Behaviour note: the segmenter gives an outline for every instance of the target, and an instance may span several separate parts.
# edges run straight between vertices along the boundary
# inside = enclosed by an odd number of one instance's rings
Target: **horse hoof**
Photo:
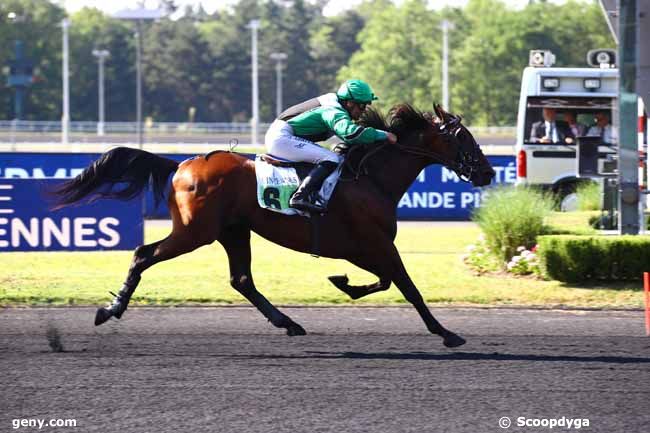
[[[466,340],[456,334],[450,332],[446,337],[444,337],[443,343],[446,347],[451,348],[459,347],[460,346],[466,343]]]
[[[286,328],[287,330],[287,335],[290,336],[302,336],[307,334],[304,328],[298,324],[296,323],[292,323]]]
[[[328,279],[334,286],[341,290],[346,289],[349,282],[349,279],[347,275],[337,275],[333,276],[329,276]]]
[[[112,313],[109,309],[103,308],[99,308],[96,313],[95,322],[94,321],[95,326],[99,326],[107,321],[111,318],[113,314]]]

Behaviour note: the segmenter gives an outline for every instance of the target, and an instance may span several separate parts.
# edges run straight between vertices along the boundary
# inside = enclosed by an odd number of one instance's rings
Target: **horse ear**
[[[440,105],[436,103],[434,103],[433,106],[434,111],[436,115],[440,120],[442,122],[444,122],[443,111]]]
[[[440,104],[434,103],[434,110],[436,114],[441,120],[442,123],[447,123],[452,117],[451,115],[444,110]]]

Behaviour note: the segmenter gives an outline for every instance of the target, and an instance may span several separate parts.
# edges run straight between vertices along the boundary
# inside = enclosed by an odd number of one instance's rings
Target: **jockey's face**
[[[368,104],[364,104],[351,101],[345,101],[344,106],[350,115],[353,120],[358,120],[361,116],[365,110]]]

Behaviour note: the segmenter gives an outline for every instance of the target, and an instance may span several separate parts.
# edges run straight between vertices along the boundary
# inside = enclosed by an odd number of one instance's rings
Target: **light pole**
[[[252,128],[251,145],[258,145],[259,111],[259,99],[258,92],[259,94],[258,79],[258,53],[257,44],[258,36],[257,32],[260,25],[260,20],[250,20],[248,27],[252,30],[251,37],[252,53],[251,57],[252,73],[252,117],[251,122]]]
[[[449,30],[454,28],[454,24],[444,19],[441,23],[442,33],[443,31],[443,36],[442,67],[442,93],[443,105],[444,109],[448,110],[450,109],[449,102],[449,86],[448,67],[449,53],[448,34]]]
[[[70,109],[69,106],[69,52],[68,37],[70,21],[66,18],[62,20],[61,25],[63,32],[62,40],[63,44],[62,66],[63,94],[62,132],[62,144],[67,146],[69,142]]]
[[[98,61],[98,113],[97,136],[104,136],[105,112],[104,89],[104,65],[105,59],[111,54],[106,50],[100,50],[94,49],[92,52],[93,56],[97,57]]]
[[[117,12],[114,17],[118,19],[135,21],[136,25],[136,31],[134,36],[136,40],[136,113],[136,128],[138,140],[138,147],[142,150],[143,144],[142,113],[142,66],[141,62],[142,50],[142,23],[146,20],[156,20],[165,16],[165,11],[156,9],[145,9],[141,4],[139,9],[128,9]]]
[[[142,20],[136,20],[136,31],[135,35],[136,41],[136,110],[137,114],[136,121],[137,125],[136,126],[139,150],[143,148],[143,142],[142,109],[142,64],[141,60],[142,56]]]
[[[271,59],[276,61],[276,116],[279,116],[282,111],[283,105],[282,73],[283,67],[283,63],[288,57],[286,53],[279,52],[275,52],[270,55]]]
[[[9,62],[3,69],[7,76],[7,86],[14,89],[14,118],[11,123],[11,150],[15,152],[15,132],[18,126],[18,122],[23,118],[24,99],[26,98],[26,90],[32,84],[34,69],[32,60],[26,57],[23,50],[24,46],[22,41],[18,39],[21,32],[14,28],[12,33],[15,33],[14,51],[15,55],[14,60]],[[9,22],[17,24],[26,21],[25,15],[19,15],[14,12],[8,12],[7,17]]]

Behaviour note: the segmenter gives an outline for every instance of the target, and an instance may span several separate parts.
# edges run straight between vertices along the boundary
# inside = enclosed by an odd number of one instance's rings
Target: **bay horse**
[[[274,326],[285,329],[289,336],[306,335],[304,328],[279,310],[256,289],[251,272],[251,230],[272,242],[300,252],[310,252],[312,231],[309,218],[282,214],[264,209],[258,205],[254,162],[243,155],[226,151],[213,152],[178,163],[142,150],[120,147],[108,151],[75,178],[63,183],[54,191],[60,207],[87,200],[102,198],[132,199],[150,184],[157,199],[163,199],[169,176],[173,176],[167,200],[173,223],[171,233],[164,239],[136,248],[127,276],[122,288],[108,307],[97,309],[95,325],[100,325],[112,317],[119,319],[125,311],[144,271],[153,265],[192,251],[217,240],[225,248],[229,262],[231,286],[253,304]],[[406,103],[391,108],[386,119],[369,108],[360,123],[393,132],[398,136],[398,144],[375,144],[365,149],[350,151],[349,160],[329,204],[328,212],[320,217],[320,256],[345,259],[379,278],[375,283],[357,286],[350,285],[346,276],[329,277],[333,284],[353,299],[388,289],[393,282],[408,301],[414,306],[430,332],[439,335],[446,347],[456,347],[466,343],[463,338],[445,328],[434,318],[407,272],[394,242],[397,231],[396,212],[398,202],[421,171],[430,164],[442,164],[476,187],[491,183],[494,171],[473,137],[458,117],[434,104],[434,113],[422,113]]]

